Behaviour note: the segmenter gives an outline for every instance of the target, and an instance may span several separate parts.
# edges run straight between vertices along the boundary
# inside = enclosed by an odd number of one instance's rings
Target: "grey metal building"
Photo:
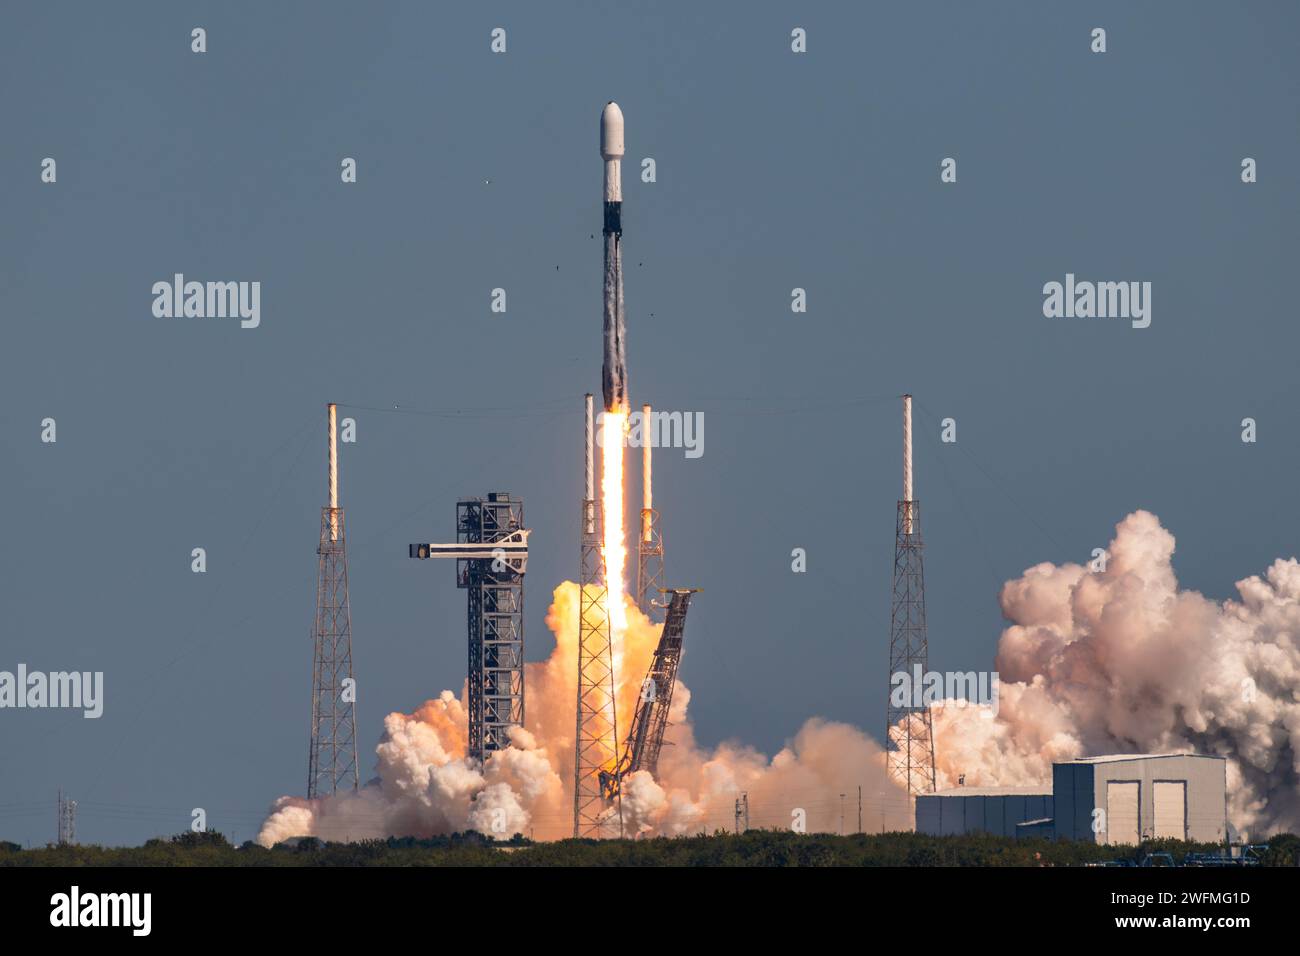
[[[1220,843],[1226,836],[1226,758],[1193,754],[1160,755],[1117,755],[1088,758],[1053,765],[1053,791],[1055,799],[1053,834],[1057,839],[1091,840],[1098,843],[1135,844],[1144,839],[1167,838]]]
[[[981,832],[1012,837],[1017,836],[1017,826],[1025,821],[1052,817],[1054,796],[1041,787],[960,787],[929,794],[921,794],[916,797],[916,831],[933,835],[953,835]]]
[[[1040,787],[961,787],[916,797],[916,831],[932,835],[951,835],[980,832],[1011,837],[1086,840],[1106,844],[1136,844],[1145,839],[1170,837],[1182,840],[1222,842],[1226,833],[1226,758],[1194,754],[1096,756],[1054,764],[1051,793]]]

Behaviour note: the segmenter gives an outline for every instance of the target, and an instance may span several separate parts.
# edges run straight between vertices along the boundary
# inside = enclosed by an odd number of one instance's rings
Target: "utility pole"
[[[839,834],[843,836],[844,830],[844,807],[845,793],[841,792],[840,795],[840,813]]]
[[[858,813],[857,832],[862,834],[862,788],[860,784],[857,789],[858,793]]]

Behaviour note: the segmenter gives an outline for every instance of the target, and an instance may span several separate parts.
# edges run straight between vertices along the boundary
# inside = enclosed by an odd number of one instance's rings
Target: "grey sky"
[[[932,667],[990,668],[999,630],[997,587],[1037,561],[1086,560],[1133,508],[1152,509],[1177,536],[1180,580],[1215,597],[1295,548],[1295,303],[1300,10],[1290,3],[792,5],[612,4],[8,4],[0,18],[0,307],[3,311],[0,668],[104,670],[105,716],[0,710],[0,839],[52,840],[57,786],[78,798],[80,839],[119,844],[186,828],[191,807],[207,807],[210,826],[249,839],[272,798],[305,788],[316,536],[324,493],[324,403],[358,419],[359,443],[342,446],[342,494],[350,535],[359,746],[366,777],[383,716],[464,681],[464,599],[447,567],[408,561],[407,542],[449,538],[456,496],[502,490],[522,496],[533,535],[525,622],[530,661],[552,649],[543,618],[553,585],[577,574],[581,394],[600,389],[601,172],[596,125],[604,101],[617,99],[627,119],[624,257],[632,401],[705,413],[705,455],[656,459],[670,582],[706,589],[692,606],[683,671],[700,739],[740,738],[771,753],[812,714],[882,732],[902,390],[917,395],[917,481],[926,541]],[[150,286],[178,271],[195,280],[260,280],[262,325],[152,317]],[[1152,281],[1153,324],[1043,318],[1041,287],[1070,271],[1082,279]],[[937,418],[957,418],[958,444],[939,444]],[[342,157],[358,159],[359,183],[339,183]],[[191,27],[207,28],[209,53],[190,53]],[[808,54],[789,52],[793,26],[809,30]],[[1089,53],[1092,27],[1107,28],[1109,52]],[[957,158],[958,183],[940,185],[939,162]],[[808,574],[790,573],[791,548],[807,548]],[[209,572],[190,573],[191,548],[207,548]],[[507,314],[488,311],[491,288],[508,290]],[[1258,444],[1238,440],[1244,416],[1259,421]],[[508,30],[508,53],[488,52],[494,26]],[[1259,160],[1258,184],[1238,178],[1244,156]],[[808,289],[807,315],[788,308],[794,286]],[[58,444],[39,442],[44,417],[58,420]],[[45,156],[58,160],[58,184],[38,180]],[[657,184],[636,176],[643,156],[657,160]]]

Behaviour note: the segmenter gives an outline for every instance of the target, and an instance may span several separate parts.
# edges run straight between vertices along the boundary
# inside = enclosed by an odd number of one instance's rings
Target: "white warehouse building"
[[[1117,844],[1135,844],[1144,839],[1167,838],[1205,842],[1222,842],[1226,835],[1226,758],[1191,754],[1099,756],[1053,765],[1054,837]]]
[[[1191,754],[1137,755],[1098,756],[1054,764],[1051,793],[1044,788],[987,788],[961,787],[916,797],[916,831],[924,834],[947,835],[981,832],[1004,836],[1056,838],[1134,845],[1145,839],[1168,837],[1201,842],[1223,842],[1226,832],[1226,760],[1222,757]]]

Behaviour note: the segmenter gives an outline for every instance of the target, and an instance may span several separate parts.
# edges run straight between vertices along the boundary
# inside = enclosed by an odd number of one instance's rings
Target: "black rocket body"
[[[603,355],[602,382],[604,406],[607,410],[627,409],[628,403],[625,339],[624,300],[621,266],[620,236],[606,233],[605,238],[605,267],[603,293]]]
[[[623,116],[617,104],[608,102],[601,115],[601,154],[605,164],[604,187],[604,220],[603,349],[602,388],[605,410],[627,410],[629,406],[625,344],[626,334],[621,254],[621,159],[624,153],[624,135]]]

